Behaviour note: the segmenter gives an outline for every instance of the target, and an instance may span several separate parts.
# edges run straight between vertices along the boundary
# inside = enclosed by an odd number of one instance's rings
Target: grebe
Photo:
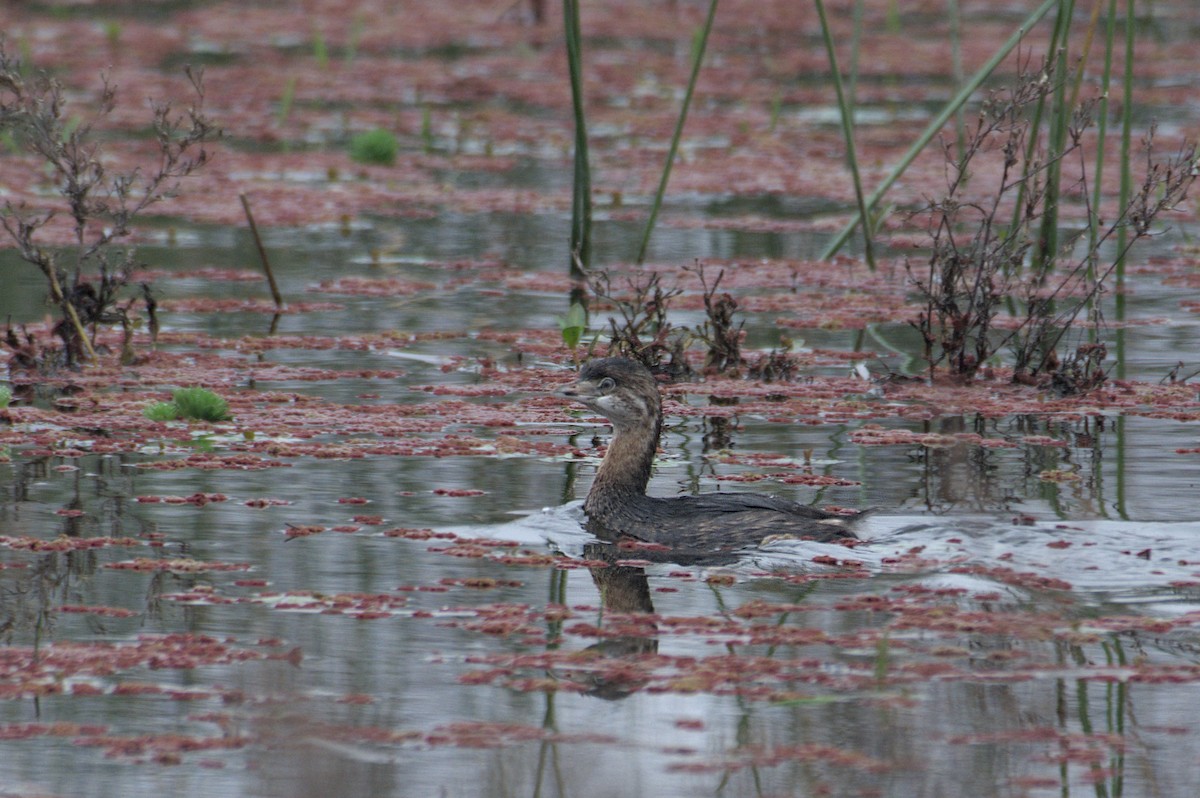
[[[708,559],[754,545],[771,536],[809,538],[824,541],[857,538],[849,528],[864,514],[845,516],[767,495],[744,493],[724,493],[668,498],[648,497],[646,491],[662,428],[661,396],[653,374],[638,362],[627,358],[613,357],[589,361],[581,370],[577,382],[557,391],[558,396],[581,403],[610,421],[615,432],[583,506],[591,529],[601,539],[614,540],[625,536],[671,549],[664,559]]]

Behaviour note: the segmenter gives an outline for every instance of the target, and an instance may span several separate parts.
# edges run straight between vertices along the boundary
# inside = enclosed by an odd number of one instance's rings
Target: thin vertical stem
[[[653,231],[671,173],[699,73],[703,60],[718,4],[718,0],[711,0],[706,19],[694,50],[692,67],[681,110],[675,127],[662,173],[652,204],[650,213],[645,226],[635,261],[639,265],[644,263],[649,240]]]
[[[851,41],[851,57],[846,88],[849,106],[854,109],[857,104],[857,83],[859,71],[859,59],[863,25],[864,9],[864,0],[855,0],[853,8],[853,25]]]
[[[1093,177],[1093,191],[1091,212],[1088,221],[1089,242],[1088,275],[1089,286],[1095,282],[1098,251],[1097,242],[1099,237],[1100,209],[1103,196],[1102,188],[1108,124],[1109,94],[1111,83],[1117,0],[1108,0],[1108,9],[1106,23],[1104,61],[1101,83],[1101,94],[1097,108],[1097,149]],[[1089,326],[1089,340],[1094,343],[1098,338],[1098,331],[1094,324]],[[1104,0],[1096,0],[1097,14]],[[1094,311],[1090,308],[1090,316],[1095,316]],[[1089,297],[1089,303],[1094,303],[1094,299]]]
[[[864,196],[857,162],[853,131],[853,108],[849,106],[844,91],[831,30],[829,27],[823,0],[814,0],[821,26],[826,47],[841,116],[842,127],[847,155],[847,160],[851,173],[859,215],[863,222],[862,226],[866,260],[871,271],[875,270],[870,219]]]
[[[1095,0],[1080,55],[1078,59],[1079,67],[1076,71],[1068,107],[1075,108],[1078,102],[1078,97],[1080,93],[1086,65],[1088,61],[1098,23],[1100,10],[1103,5],[1103,0]]]
[[[1121,153],[1121,173],[1119,207],[1123,209],[1127,207],[1132,191],[1132,178],[1130,155],[1132,135],[1133,75],[1134,60],[1135,0],[1127,0],[1125,26],[1125,45],[1123,82]],[[1117,263],[1117,275],[1118,297],[1124,282],[1124,253],[1126,249],[1127,235],[1127,228],[1123,226],[1118,230],[1117,249],[1120,254]]]
[[[240,193],[239,197],[262,264],[275,305],[278,309],[282,309],[284,304],[268,258],[266,250],[254,219],[248,199],[245,193]]]
[[[961,15],[958,0],[948,0],[947,7],[950,32],[952,61],[952,72],[955,88],[961,86],[964,78],[961,41]],[[961,105],[955,115],[956,146],[959,161],[962,162],[965,151],[966,134],[965,115],[964,110]]]
[[[1121,113],[1122,119],[1121,158],[1121,176],[1119,198],[1119,208],[1128,208],[1132,189],[1132,178],[1130,155],[1132,134],[1133,76],[1135,16],[1135,0],[1127,0],[1123,98]],[[1117,260],[1115,266],[1116,275],[1115,312],[1117,323],[1125,320],[1125,256],[1128,238],[1126,226],[1122,225],[1117,232]],[[1126,370],[1126,342],[1124,329],[1118,329],[1116,337],[1116,369],[1118,379],[1124,379]]]
[[[1044,209],[1038,245],[1033,254],[1034,271],[1039,274],[1052,267],[1058,253],[1058,225],[1061,188],[1062,157],[1065,147],[1067,124],[1072,112],[1067,105],[1066,89],[1068,65],[1068,47],[1070,24],[1074,4],[1073,0],[1062,0],[1056,21],[1053,52],[1054,62],[1054,89],[1050,123],[1049,149],[1047,155]],[[1035,134],[1031,139],[1031,143],[1038,138]]]
[[[1034,165],[1036,148],[1039,141],[1046,101],[1043,95],[1036,104],[1028,135],[1023,163],[1026,171],[1023,178],[1029,178]],[[1009,228],[1009,235],[1015,235],[1020,228],[1020,221],[1023,211],[1028,180],[1022,179],[1019,183],[1013,209],[1012,219]],[[1057,63],[1059,52],[1059,43],[1063,18],[1061,11],[1061,4],[1069,0],[1055,0],[1060,6],[1060,12],[1057,16],[1047,51],[1053,63]],[[1033,259],[1038,261],[1038,252],[1035,248]]]
[[[1045,0],[1042,4],[1030,14],[998,50],[972,77],[930,123],[880,185],[867,198],[865,203],[868,211],[873,208],[931,140],[937,135],[956,110],[964,104],[998,65],[1020,42],[1030,27],[1040,20],[1059,0]],[[856,214],[829,243],[821,254],[819,259],[827,259],[833,256],[845,243],[863,218],[862,214]]]
[[[563,0],[564,27],[575,124],[573,194],[569,262],[569,273],[574,280],[582,280],[586,269],[590,267],[592,252],[591,232],[592,216],[591,189],[586,120],[582,83],[581,31],[578,0]]]

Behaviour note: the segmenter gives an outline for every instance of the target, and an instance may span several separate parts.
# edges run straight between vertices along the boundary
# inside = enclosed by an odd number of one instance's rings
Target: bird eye
[[[614,389],[616,384],[614,380],[610,377],[605,377],[599,382],[598,387],[602,392],[608,392]]]

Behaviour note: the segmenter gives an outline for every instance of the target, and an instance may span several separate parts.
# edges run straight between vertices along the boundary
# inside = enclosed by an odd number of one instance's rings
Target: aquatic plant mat
[[[1104,319],[1072,328],[1072,343],[1107,342],[1110,371],[1095,389],[1064,396],[1046,386],[1014,384],[1003,355],[967,381],[928,377],[905,258],[922,257],[922,229],[906,217],[945,187],[945,153],[925,152],[893,190],[897,210],[879,222],[874,271],[853,251],[822,263],[813,258],[858,207],[842,159],[841,130],[815,10],[794,4],[720,3],[644,268],[633,265],[709,3],[579,3],[592,168],[592,258],[617,296],[568,317],[573,117],[559,10],[533,3],[315,4],[4,4],[0,17],[9,50],[54,73],[79,109],[99,97],[102,66],[121,93],[101,137],[110,169],[135,168],[147,152],[145,99],[186,95],[182,64],[204,65],[205,109],[225,131],[209,162],[134,230],[138,256],[128,284],[153,286],[155,325],[142,299],[130,306],[128,327],[98,325],[94,360],[63,366],[41,272],[0,250],[0,316],[11,319],[0,421],[0,796],[321,795],[1192,796],[1200,779],[1200,529],[1195,500],[1200,461],[1195,216],[1190,203],[1162,221],[1176,228],[1131,255],[1122,289],[1102,296]],[[679,567],[637,544],[598,550],[578,509],[608,438],[603,421],[551,397],[580,356],[606,350],[608,319],[630,282],[659,275],[679,330],[703,325],[706,303],[697,260],[735,304],[746,362],[776,356],[772,380],[703,373],[704,351],[689,351],[694,377],[664,385],[667,427],[650,492],[756,490],[828,507],[878,507],[855,546],[772,539],[730,565]],[[946,3],[863,3],[855,130],[862,182],[874,186],[953,91]],[[1137,120],[1157,119],[1164,152],[1180,147],[1200,98],[1183,76],[1200,74],[1193,4],[1158,2],[1138,21]],[[960,53],[970,74],[1029,10],[963,7]],[[38,162],[14,141],[0,142],[2,199],[35,203],[54,192]],[[852,38],[854,3],[824,3],[840,49]],[[56,245],[74,240],[61,214],[38,233]],[[1119,172],[1111,146],[1102,207],[1112,209]],[[268,254],[282,308],[269,289],[258,244]],[[379,129],[378,142],[369,158],[352,141]],[[1081,204],[1059,208],[1064,227],[1080,220]],[[1028,47],[1046,46],[1048,25],[1029,31]]]

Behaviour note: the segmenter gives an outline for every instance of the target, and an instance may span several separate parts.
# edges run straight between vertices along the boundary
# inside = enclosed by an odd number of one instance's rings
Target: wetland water
[[[687,289],[672,305],[673,323],[701,323],[703,302],[684,266],[724,267],[756,354],[792,337],[801,376],[782,385],[721,378],[666,387],[667,426],[651,492],[755,490],[829,506],[876,507],[857,548],[776,539],[721,568],[646,563],[633,548],[612,564],[580,525],[580,508],[609,430],[598,420],[547,395],[571,374],[558,327],[572,286],[566,278],[573,126],[559,21],[531,24],[522,3],[311,3],[47,3],[0,3],[0,24],[13,48],[65,82],[73,126],[99,98],[97,74],[107,70],[122,93],[101,137],[108,169],[145,168],[146,98],[187,98],[179,64],[206,64],[207,104],[228,135],[160,218],[137,232],[163,323],[156,349],[136,330],[137,364],[119,365],[111,333],[101,363],[22,393],[0,422],[0,797],[324,796],[1105,796],[1193,798],[1200,784],[1200,523],[1197,518],[1200,401],[1194,383],[1159,384],[1180,360],[1184,376],[1197,369],[1195,212],[1171,217],[1179,232],[1134,251],[1122,319],[1106,295],[1108,351],[1123,353],[1122,369],[1094,396],[1066,399],[998,379],[960,390],[913,380],[919,346],[906,321],[914,311],[897,240],[872,276],[853,250],[832,263],[812,263],[853,202],[820,32],[811,6],[723,0],[648,263]],[[657,183],[706,3],[582,3],[596,219],[595,262],[626,272]],[[941,4],[866,3],[855,134],[865,181],[875,186],[953,91],[952,17]],[[1194,2],[1138,3],[1135,120],[1156,120],[1167,151],[1196,118],[1197,26]],[[946,161],[933,145],[894,188],[879,239],[913,235],[902,215],[945,189]],[[958,26],[966,75],[984,63],[1030,9],[975,3]],[[50,316],[37,272],[0,249],[0,318],[33,325]],[[0,199],[39,205],[56,193],[44,165],[6,139],[0,157]],[[230,401],[231,423],[148,422],[143,409],[197,383]],[[237,195],[249,195],[290,311],[274,321]],[[347,154],[353,136],[380,126],[397,134],[395,164],[363,166]],[[1020,57],[1036,61],[1050,37],[1049,17],[1029,31]],[[856,23],[852,3],[829,3],[842,48]],[[1102,213],[1116,200],[1116,145],[1109,147]],[[1095,44],[1081,96],[1096,95],[1102,57]],[[603,350],[604,309],[592,322]]]
[[[56,445],[14,445],[0,469],[4,608],[3,782],[11,795],[125,796],[170,793],[265,795],[940,795],[1189,795],[1200,777],[1195,751],[1200,569],[1193,455],[1194,423],[1107,411],[934,413],[913,421],[891,415],[887,395],[805,413],[788,399],[712,405],[707,384],[675,389],[652,493],[753,488],[826,504],[880,507],[857,549],[779,540],[723,568],[628,564],[595,570],[579,511],[606,428],[585,415],[567,413],[525,381],[508,339],[422,333],[554,329],[563,294],[505,284],[506,274],[451,286],[439,264],[454,259],[482,274],[487,253],[447,234],[415,244],[402,224],[273,233],[269,242],[289,301],[334,301],[342,307],[283,316],[277,338],[307,337],[309,345],[249,352],[244,342],[263,340],[268,313],[166,311],[164,351],[212,357],[180,376],[226,365],[235,372],[232,424],[165,427],[131,451],[97,455],[106,434],[62,411]],[[145,250],[146,259],[174,264],[157,282],[164,297],[241,299],[266,293],[252,277],[253,253],[240,233],[182,228],[174,246]],[[1195,333],[1195,325],[1161,324],[1127,328],[1130,377],[1155,377]],[[404,280],[424,287],[407,295],[361,296],[314,288],[331,277]],[[1136,282],[1137,313],[1165,317],[1177,298],[1151,277]],[[250,450],[262,461],[165,470],[147,464]],[[850,350],[857,333],[815,330],[804,346]],[[318,340],[402,330],[392,341],[330,349]],[[403,408],[409,428],[363,424],[388,408]],[[9,431],[36,436],[47,420],[17,415]],[[871,446],[864,436],[908,431],[910,441]],[[871,331],[864,349],[903,335],[885,325]],[[770,338],[770,320],[751,316],[750,340]],[[387,241],[407,241],[405,259],[380,259]],[[827,362],[812,373],[845,374],[851,366]],[[794,475],[826,477],[828,484],[788,484]],[[142,397],[133,380],[118,389]]]

